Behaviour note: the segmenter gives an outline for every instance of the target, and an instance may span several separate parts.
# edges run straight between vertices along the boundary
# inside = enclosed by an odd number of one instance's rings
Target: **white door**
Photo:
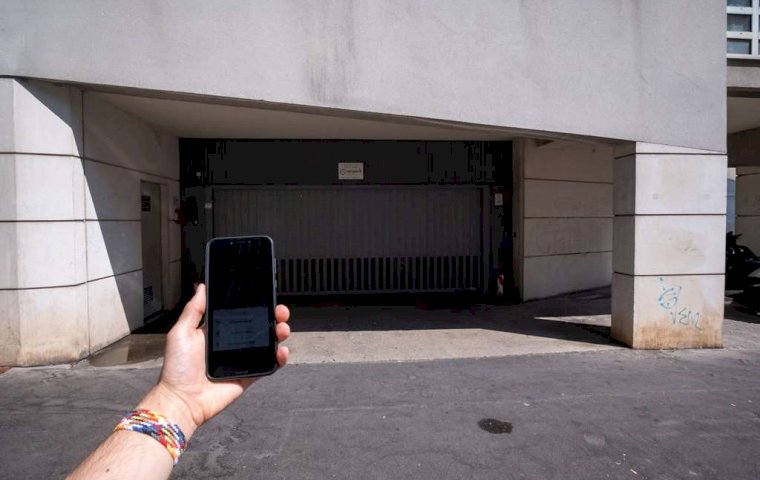
[[[143,288],[144,318],[163,310],[162,295],[162,274],[161,235],[161,216],[160,185],[155,183],[141,182],[141,204],[142,244]]]

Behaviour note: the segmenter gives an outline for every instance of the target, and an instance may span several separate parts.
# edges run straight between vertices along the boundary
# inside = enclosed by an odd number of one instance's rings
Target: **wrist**
[[[199,425],[195,420],[191,410],[187,404],[177,395],[159,383],[146,395],[136,408],[152,410],[161,414],[179,426],[188,441]]]

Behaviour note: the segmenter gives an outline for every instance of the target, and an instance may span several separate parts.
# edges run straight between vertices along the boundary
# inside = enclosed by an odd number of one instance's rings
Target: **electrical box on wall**
[[[492,205],[495,207],[504,207],[505,199],[509,201],[509,192],[506,188],[502,187],[492,187],[491,189]]]

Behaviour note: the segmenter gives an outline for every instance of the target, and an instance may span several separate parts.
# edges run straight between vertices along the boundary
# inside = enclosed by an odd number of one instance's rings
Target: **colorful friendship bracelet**
[[[163,445],[172,458],[175,465],[176,465],[180,456],[186,448],[186,440],[184,435],[178,425],[172,422],[164,416],[159,413],[145,409],[136,409],[128,413],[115,427],[114,431],[123,430],[133,431],[143,433],[149,435]]]

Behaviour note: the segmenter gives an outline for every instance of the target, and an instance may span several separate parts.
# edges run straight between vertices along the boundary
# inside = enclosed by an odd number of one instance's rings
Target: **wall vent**
[[[149,287],[144,288],[143,298],[144,304],[150,303],[153,299],[153,287],[151,286],[147,286]]]

